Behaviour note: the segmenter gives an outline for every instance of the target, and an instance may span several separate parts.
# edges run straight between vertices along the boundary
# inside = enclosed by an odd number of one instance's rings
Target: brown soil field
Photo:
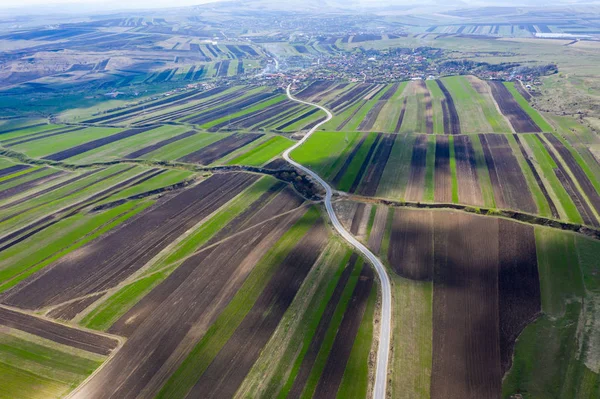
[[[364,143],[368,135],[363,135],[359,141],[352,150],[347,157],[344,162],[344,163],[335,176],[332,181],[333,186],[337,186],[346,172],[352,161],[361,147]]]
[[[235,133],[223,139],[209,145],[197,151],[191,153],[179,159],[180,162],[198,163],[202,165],[208,165],[238,149],[258,139],[264,135],[262,134],[253,133],[241,134]]]
[[[296,97],[306,101],[311,100],[315,96],[327,90],[335,84],[333,81],[316,80],[308,86],[301,91],[295,94]]]
[[[300,210],[279,218],[273,219],[232,239],[190,257],[172,274],[133,309],[142,310],[146,307],[150,307],[148,315],[129,335],[126,343],[110,362],[81,389],[75,398],[109,398],[154,397],[169,377],[174,372],[236,293],[256,264],[287,230],[303,215],[304,211]],[[119,324],[136,323],[137,313],[129,312]]]
[[[548,204],[552,214],[553,218],[559,219],[560,217],[559,213],[542,180],[525,149],[518,134],[513,134],[514,137],[519,146],[521,152],[533,174],[537,183],[541,190]]]
[[[594,209],[600,214],[600,197],[593,184],[569,150],[565,147],[563,143],[551,133],[543,134],[546,138],[558,152],[560,156],[566,164],[583,190]]]
[[[490,148],[484,135],[480,133],[479,137],[482,147],[486,164],[490,178],[494,194],[494,198],[496,203],[496,207],[499,208],[504,209],[508,208],[507,203],[504,198],[502,187],[500,183],[500,179]]]
[[[432,211],[418,211],[403,209],[395,209],[393,218],[391,234],[387,257],[394,271],[401,276],[410,279],[420,281],[427,281],[432,279],[433,269],[433,230],[431,226],[433,222],[433,216]]]
[[[63,129],[65,128],[57,129],[53,129],[49,131],[45,131],[39,134],[28,135],[23,139],[4,144],[5,147],[11,147],[17,145],[39,140],[60,135],[82,130],[86,127],[73,127],[75,128]]]
[[[312,109],[302,114],[297,117],[290,120],[283,124],[276,127],[276,130],[281,130],[286,128],[298,122],[303,119],[307,118],[312,115],[319,111],[319,109],[315,108]]]
[[[518,161],[514,155],[505,135],[490,134],[480,135],[482,144],[485,148],[489,149],[489,154],[493,157],[493,162],[495,167],[495,171],[498,177],[504,200],[509,207],[529,213],[537,213],[537,207],[534,201]],[[487,163],[488,151],[485,150],[486,154],[486,161]]]
[[[218,398],[233,397],[242,382],[252,366],[258,358],[263,347],[267,343],[299,289],[308,273],[326,245],[328,232],[322,220],[314,226],[298,243],[281,264],[279,268],[235,332],[194,386],[186,397],[191,398]]]
[[[479,184],[475,155],[470,136],[462,135],[454,138],[455,159],[456,161],[458,186],[459,202],[476,206],[483,206],[484,204],[482,193]]]
[[[335,398],[343,377],[344,372],[361,322],[366,308],[368,298],[373,285],[374,275],[371,266],[365,262],[361,271],[360,276],[340,325],[324,369],[313,396],[316,399]]]
[[[46,314],[49,317],[65,321],[69,321],[76,317],[80,313],[97,300],[105,294],[97,294],[75,301],[69,303],[55,308]]]
[[[135,306],[118,320],[108,331],[123,336],[130,336],[152,313],[154,308],[167,299],[190,274],[198,264],[213,251],[205,250],[194,256],[194,261],[186,261],[166,280],[146,296]],[[208,247],[222,240],[235,233],[256,225],[275,216],[299,207],[303,201],[288,188],[278,194],[276,198],[272,199],[272,193],[263,196],[249,206],[248,210],[233,220],[214,237],[203,246]],[[269,230],[257,230],[253,234],[266,234]]]
[[[416,92],[419,93],[419,92],[423,94],[423,100],[425,104],[425,114],[426,134],[433,134],[433,109],[432,104],[431,95],[426,85],[425,81],[417,81],[417,86],[418,88]]]
[[[169,121],[187,116],[214,107],[215,105],[222,104],[241,97],[247,93],[247,89],[243,88],[224,95],[218,96],[210,100],[197,103],[181,108],[177,108],[172,111],[165,112],[151,117],[145,117],[141,123],[145,124],[165,121]],[[113,123],[125,121],[131,118],[135,118],[139,115],[129,115],[110,121]],[[170,106],[164,107],[169,108]]]
[[[20,184],[4,190],[0,190],[0,201],[20,194],[40,185],[44,184],[61,177],[67,173],[59,170],[49,175],[43,176]]]
[[[152,128],[138,128],[136,129],[130,129],[105,137],[72,147],[68,149],[44,157],[43,159],[55,161],[61,161],[75,156],[120,140],[134,136],[146,132]]]
[[[99,168],[95,170],[91,170],[57,184],[54,185],[43,190],[40,190],[21,198],[19,201],[10,203],[0,206],[0,210],[9,208],[13,206],[21,204],[29,200],[40,196],[50,192],[54,191],[67,185],[87,177],[95,173],[99,172]]]
[[[331,296],[325,308],[311,342],[303,359],[293,384],[287,396],[287,399],[299,399],[308,379],[328,329],[335,310],[338,305],[340,298],[358,258],[358,254],[354,253],[350,257],[349,261],[341,275]]]
[[[226,116],[239,111],[247,107],[251,106],[275,96],[275,93],[263,92],[253,94],[233,102],[206,111],[199,114],[195,114],[191,116],[181,119],[184,122],[201,125]],[[238,95],[235,97],[239,97],[239,93]]]
[[[120,120],[128,119],[131,115],[135,115],[141,111],[146,111],[151,110],[154,112],[164,109],[184,104],[190,102],[216,95],[228,89],[228,86],[224,86],[202,92],[194,91],[173,96],[157,101],[149,105],[142,105],[129,108],[109,115],[86,120],[85,123],[92,123],[105,122],[109,120],[113,123],[119,121],[114,119],[125,116],[124,118],[120,118]]]
[[[598,227],[599,225],[598,221],[594,215],[592,210],[582,193],[579,190],[569,175],[564,165],[556,156],[547,143],[543,140],[540,140],[557,166],[554,170],[556,176],[572,200],[583,220],[584,224]]]
[[[382,133],[377,133],[376,137],[368,151],[366,157],[349,190],[350,193],[355,193],[367,169],[373,155],[378,146],[381,139],[383,135]]]
[[[399,133],[401,127],[403,122],[406,110],[406,106],[408,97],[405,97],[403,103],[401,111],[397,122],[394,131],[394,133]]]
[[[349,122],[353,120],[353,119],[356,115],[367,103],[367,101],[363,100],[362,99],[359,106],[343,121],[336,127],[336,131],[341,131]]]
[[[225,121],[210,128],[209,131],[215,131],[222,127],[225,127],[230,125],[238,128],[247,129],[264,121],[280,115],[283,119],[283,115],[288,111],[297,107],[297,103],[287,100],[285,100],[274,106],[267,107],[264,109],[235,118],[234,118],[229,121]]]
[[[385,207],[377,207],[373,224],[370,235],[368,239],[367,246],[373,253],[378,254],[380,251],[383,238],[384,237],[388,218],[389,208]]]
[[[431,398],[457,399],[472,398],[500,398],[502,373],[500,365],[498,299],[498,226],[494,221],[458,213],[434,212],[435,250],[434,266],[433,323],[433,357],[431,379]]]
[[[502,82],[492,81],[488,81],[488,83],[491,88],[493,96],[503,114],[508,118],[516,133],[541,132],[540,128],[520,106]]]
[[[352,221],[350,231],[354,236],[358,235],[362,221],[363,219],[366,206],[364,203],[359,203],[356,208]]]
[[[125,158],[132,159],[139,158],[145,155],[165,146],[172,143],[186,138],[196,134],[198,132],[192,130],[176,136],[170,138],[145,147],[135,151],[125,156]]]
[[[452,179],[450,167],[450,150],[448,137],[444,136],[436,136],[435,169],[434,177],[435,181],[435,192],[434,197],[436,202],[448,203],[452,202]]]
[[[372,160],[368,167],[365,175],[360,185],[359,192],[361,195],[370,196],[375,196],[378,187],[386,165],[390,156],[393,147],[396,139],[397,135],[393,134],[384,134],[380,144],[375,152]]]
[[[31,166],[27,165],[13,165],[15,166],[8,167],[0,170],[0,177],[2,177],[10,175],[17,172],[25,170],[31,168]]]
[[[4,303],[28,309],[32,309],[59,304],[75,298],[87,295],[113,287],[136,271],[179,236],[234,197],[256,180],[256,176],[240,173],[222,175],[215,175],[194,187],[186,190],[157,206],[149,208],[133,220],[64,257],[6,292],[1,298]]]
[[[510,369],[515,342],[521,331],[541,313],[541,299],[537,260],[534,227],[499,219],[499,268],[498,273],[499,319],[500,333],[499,340],[501,360],[501,371],[503,375]]]
[[[108,337],[73,328],[32,316],[20,313],[0,307],[0,325],[5,326],[32,334],[65,345],[103,355],[107,355],[118,346],[118,341]]]
[[[424,185],[426,169],[427,139],[426,135],[419,135],[415,140],[412,151],[410,174],[406,194],[406,200],[411,201],[418,201],[422,200],[424,189]]]
[[[327,104],[328,108],[337,113],[341,112],[345,109],[349,108],[353,104],[359,99],[365,96],[365,94],[374,89],[375,85],[368,84],[364,83],[361,83],[356,85],[348,91],[343,94],[335,99],[331,101]]]
[[[382,109],[386,104],[386,101],[379,99],[376,103],[368,112],[365,117],[358,126],[358,130],[363,131],[370,131],[373,127],[373,126],[377,119]]]
[[[521,81],[517,81],[516,83],[515,81],[515,87],[518,92],[529,102],[531,101],[532,97],[532,96],[529,92],[523,85]]]
[[[446,101],[444,103],[444,128],[445,134],[449,134],[456,135],[461,134],[461,129],[459,116],[454,103],[453,99],[451,95],[441,80],[436,80],[437,83],[444,95]]]
[[[267,127],[271,128],[272,125],[279,123],[279,121],[284,120],[293,115],[303,110],[305,106],[297,104],[295,106],[291,107],[286,111],[279,114],[275,118],[267,119],[265,118],[262,122],[253,126],[253,129],[256,130],[266,129]]]

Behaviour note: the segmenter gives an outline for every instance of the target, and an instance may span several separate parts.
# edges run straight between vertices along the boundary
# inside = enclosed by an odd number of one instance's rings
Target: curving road
[[[382,305],[378,352],[376,364],[374,392],[372,396],[376,399],[385,399],[386,395],[386,390],[391,331],[391,292],[390,281],[384,266],[376,256],[345,229],[339,221],[333,208],[331,200],[333,193],[332,188],[316,173],[291,159],[290,154],[293,150],[299,147],[322,125],[326,123],[333,118],[332,113],[323,106],[294,98],[290,93],[291,83],[287,88],[287,95],[290,100],[307,105],[313,106],[322,110],[327,114],[327,118],[313,127],[298,143],[286,150],[283,154],[284,159],[296,167],[302,170],[309,175],[321,185],[326,190],[325,204],[327,212],[334,227],[340,235],[360,252],[371,262],[375,269],[381,282],[382,290]]]

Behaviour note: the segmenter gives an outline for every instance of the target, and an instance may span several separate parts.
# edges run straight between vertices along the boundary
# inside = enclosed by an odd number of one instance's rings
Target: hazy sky
[[[112,9],[119,8],[128,8],[132,9],[137,8],[172,7],[187,6],[217,1],[219,0],[126,0],[122,1],[112,0],[0,0],[0,9],[7,8],[20,8],[32,6],[51,6],[76,5],[86,7],[104,7]]]

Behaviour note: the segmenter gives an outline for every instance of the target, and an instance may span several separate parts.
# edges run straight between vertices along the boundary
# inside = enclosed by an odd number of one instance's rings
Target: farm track
[[[330,219],[334,227],[340,235],[361,253],[365,256],[374,267],[380,280],[382,293],[382,302],[378,349],[375,367],[375,379],[373,387],[373,397],[376,399],[385,399],[388,376],[388,362],[390,351],[391,325],[391,288],[390,281],[384,266],[378,258],[344,228],[337,217],[332,205],[331,200],[333,192],[330,186],[317,174],[308,168],[294,161],[290,157],[290,153],[304,143],[317,130],[319,126],[327,122],[333,118],[332,113],[324,107],[319,105],[296,99],[292,96],[290,91],[291,85],[287,86],[287,94],[290,99],[307,105],[311,105],[323,111],[327,114],[327,118],[323,121],[316,125],[296,144],[288,149],[283,153],[283,157],[291,164],[305,172],[318,182],[326,190],[325,206]]]

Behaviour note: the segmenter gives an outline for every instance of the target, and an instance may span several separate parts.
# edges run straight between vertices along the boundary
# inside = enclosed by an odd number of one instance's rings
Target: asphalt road
[[[338,219],[333,208],[331,200],[333,193],[332,188],[316,173],[291,159],[290,154],[293,150],[299,147],[321,126],[333,118],[332,113],[324,107],[319,105],[294,98],[291,94],[290,90],[291,84],[287,88],[287,95],[290,100],[316,107],[322,110],[327,114],[327,118],[313,127],[298,143],[286,150],[283,154],[284,159],[296,167],[302,170],[309,175],[315,180],[325,189],[326,193],[324,202],[330,219],[334,227],[340,235],[360,252],[369,260],[374,267],[381,283],[382,291],[382,302],[379,344],[376,365],[375,381],[373,397],[376,399],[385,399],[386,395],[387,376],[390,345],[391,329],[391,290],[389,278],[385,269],[382,263],[374,254],[347,231],[344,228]]]

